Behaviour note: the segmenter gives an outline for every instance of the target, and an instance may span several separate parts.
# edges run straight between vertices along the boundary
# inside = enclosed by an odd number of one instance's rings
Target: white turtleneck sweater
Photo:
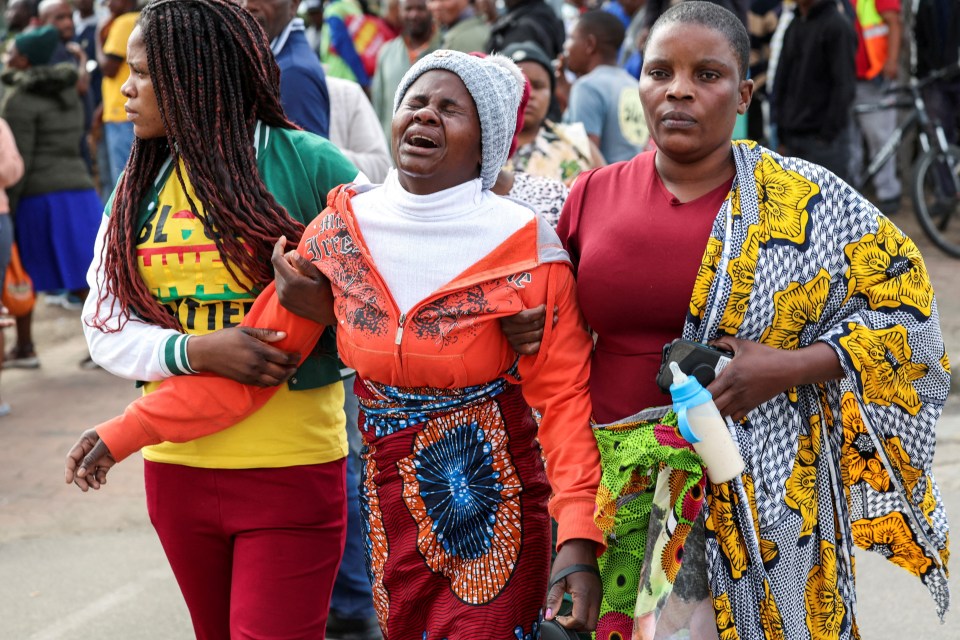
[[[482,189],[479,178],[436,193],[422,196],[409,193],[400,185],[396,169],[391,169],[383,185],[357,195],[352,200],[354,213],[374,263],[402,313],[406,313],[419,303],[484,257],[533,218],[533,212],[525,206]]]

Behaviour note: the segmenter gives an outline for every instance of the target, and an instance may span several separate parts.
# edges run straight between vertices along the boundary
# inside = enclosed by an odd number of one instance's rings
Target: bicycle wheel
[[[946,253],[956,258],[960,258],[960,194],[956,186],[960,177],[960,148],[951,145],[946,152],[936,149],[932,149],[921,156],[914,165],[912,185],[912,197],[916,215],[924,231],[933,242]]]

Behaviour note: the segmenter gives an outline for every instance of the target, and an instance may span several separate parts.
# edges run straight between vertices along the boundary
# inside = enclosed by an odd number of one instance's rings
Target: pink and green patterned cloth
[[[608,548],[599,560],[603,592],[596,638],[600,640],[626,640],[633,636],[634,619],[656,613],[670,593],[682,562],[684,543],[703,504],[705,492],[705,479],[700,458],[678,432],[676,415],[665,407],[647,410],[623,421],[593,427],[602,459],[602,477],[598,492],[596,522],[607,538]]]

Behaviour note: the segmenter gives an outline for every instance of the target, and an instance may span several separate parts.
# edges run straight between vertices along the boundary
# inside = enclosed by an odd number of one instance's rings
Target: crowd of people
[[[717,2],[490,0],[158,0],[74,0],[8,0],[4,16],[0,148],[0,267],[6,268],[14,243],[37,292],[79,312],[90,356],[80,364],[141,383],[145,393],[122,414],[85,432],[67,456],[65,479],[83,490],[100,489],[113,465],[142,450],[148,511],[186,602],[197,638],[324,638],[347,640],[530,640],[596,632],[596,638],[856,639],[854,549],[878,551],[922,581],[941,615],[949,606],[947,522],[933,474],[934,428],[951,383],[934,293],[918,248],[894,224],[902,193],[893,162],[861,193],[848,185],[863,157],[885,142],[896,121],[852,118],[853,104],[875,100],[896,79],[958,63],[960,8],[947,0],[842,0]],[[708,388],[747,467],[725,484],[708,482],[656,380],[665,344],[679,338],[710,344],[735,355]],[[956,141],[958,79],[931,84],[928,106]],[[39,368],[29,313],[19,316],[4,367]],[[664,495],[669,508],[655,554],[646,524]],[[901,65],[901,45],[915,50],[913,67]],[[16,410],[16,398],[0,403],[0,417]]]

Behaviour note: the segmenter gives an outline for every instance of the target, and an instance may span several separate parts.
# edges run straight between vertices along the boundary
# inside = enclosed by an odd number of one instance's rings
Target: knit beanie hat
[[[518,138],[523,128],[524,120],[524,113],[528,103],[531,91],[531,85],[528,78],[523,76],[523,85],[521,97],[517,112],[516,125],[508,153],[508,159],[513,157],[518,148],[519,144]],[[482,52],[473,51],[470,55],[482,58],[487,58],[489,54]]]
[[[516,127],[516,120],[524,82],[524,78],[518,67],[506,57],[499,55],[492,55],[482,58],[452,50],[438,50],[424,57],[413,65],[403,77],[396,91],[393,111],[397,111],[407,90],[423,74],[432,70],[445,70],[456,74],[463,82],[473,99],[479,116],[481,131],[481,180],[483,190],[490,189],[495,183],[501,168],[505,164]]]
[[[26,57],[32,66],[44,65],[49,62],[61,40],[60,33],[55,27],[47,25],[15,36],[15,46],[18,52]]]

